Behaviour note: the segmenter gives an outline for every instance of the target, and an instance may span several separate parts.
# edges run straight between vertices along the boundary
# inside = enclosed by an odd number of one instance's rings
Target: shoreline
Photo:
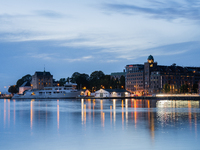
[[[147,100],[145,99],[152,100],[200,100],[200,96],[162,96],[158,97],[154,96],[136,96],[132,97],[74,97],[58,98],[33,98],[36,99],[138,99]],[[12,97],[0,97],[0,99],[12,99]],[[17,99],[32,99],[30,98],[14,98]]]
[[[76,99],[138,99],[147,100],[145,99],[154,100],[200,100],[200,96],[164,96],[160,97],[150,96],[137,96],[133,97],[80,97]]]

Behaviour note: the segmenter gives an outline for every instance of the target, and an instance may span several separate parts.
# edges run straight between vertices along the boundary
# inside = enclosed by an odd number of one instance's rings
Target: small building
[[[130,92],[126,90],[122,89],[101,89],[95,92],[95,97],[130,97]]]
[[[81,91],[80,89],[81,93],[80,95],[83,96],[91,96],[91,92],[90,91],[86,89],[82,89]]]
[[[30,82],[27,82],[27,81],[23,83],[19,88],[19,94],[23,94],[24,91],[29,90],[32,88]]]

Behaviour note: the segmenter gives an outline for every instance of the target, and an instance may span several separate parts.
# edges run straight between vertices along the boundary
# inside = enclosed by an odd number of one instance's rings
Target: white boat
[[[57,87],[44,87],[44,89],[43,90],[39,90],[33,89],[25,91],[24,92],[23,94],[17,94],[12,97],[14,99],[50,99],[57,98],[55,99],[63,98],[61,99],[68,98],[74,98],[78,97],[79,94],[80,96],[80,90],[79,92],[76,88],[76,84],[68,83],[63,86]]]

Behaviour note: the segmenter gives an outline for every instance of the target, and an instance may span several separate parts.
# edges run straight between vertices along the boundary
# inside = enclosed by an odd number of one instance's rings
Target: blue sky
[[[96,70],[101,70],[106,74],[122,71],[127,64],[144,63],[149,55],[153,55],[155,60],[161,65],[170,65],[174,63],[181,66],[200,66],[200,4],[200,0],[139,0],[112,0],[108,1],[104,0],[84,0],[86,1],[76,0],[71,1],[65,0],[60,0],[56,1],[52,0],[20,0],[16,1],[12,0],[1,1],[0,10],[0,49],[1,53],[0,58],[1,65],[0,78],[0,91],[5,90],[4,86],[14,85],[18,79],[27,74],[33,75],[35,71],[43,71],[45,64],[46,71],[50,71],[56,80],[69,77],[76,71],[89,74]]]

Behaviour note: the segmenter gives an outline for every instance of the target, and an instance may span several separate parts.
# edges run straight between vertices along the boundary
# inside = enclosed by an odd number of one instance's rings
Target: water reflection
[[[74,145],[76,150],[83,147],[75,147],[78,145],[75,141],[85,141],[79,145],[87,145],[87,149],[106,149],[106,147],[93,147],[91,143],[98,144],[103,143],[110,148],[119,149],[120,146],[127,147],[127,149],[133,149],[135,145],[140,144],[142,145],[137,148],[146,149],[150,148],[153,149],[161,148],[163,143],[170,143],[170,140],[180,140],[171,144],[176,147],[179,142],[189,149],[186,141],[192,143],[190,146],[198,145],[200,126],[200,114],[199,101],[164,100],[160,101],[154,100],[118,99],[112,99],[104,100],[100,99],[62,100],[26,100],[22,101],[18,100],[1,100],[0,111],[1,109],[0,116],[2,120],[0,123],[0,128],[2,125],[1,136],[4,141],[0,141],[1,146],[9,140],[17,145],[9,135],[14,136],[14,139],[21,138],[20,140],[30,144],[29,139],[34,139],[37,145],[42,138],[47,138],[50,143],[57,142],[55,143],[65,146],[69,146],[72,150]],[[120,141],[121,139],[125,139],[120,143],[110,144],[114,141]],[[4,149],[14,149],[12,148],[5,147],[9,145],[8,143],[4,145]],[[164,149],[170,149],[170,146],[165,145]],[[57,149],[54,147],[48,147],[48,149]],[[24,133],[19,138],[20,133]],[[87,139],[90,143],[88,147]],[[40,149],[36,145],[35,149]],[[48,144],[44,140],[44,144]],[[146,148],[145,145],[149,145]],[[151,147],[153,145],[156,147]]]
[[[59,129],[60,116],[59,107],[59,100],[57,100],[57,128]]]
[[[116,99],[113,99],[113,120],[115,126],[116,118]]]
[[[30,107],[30,127],[32,130],[33,122],[33,101],[35,100],[31,100]]]
[[[6,109],[7,111],[6,106],[6,99],[4,99],[4,129],[6,126]]]

